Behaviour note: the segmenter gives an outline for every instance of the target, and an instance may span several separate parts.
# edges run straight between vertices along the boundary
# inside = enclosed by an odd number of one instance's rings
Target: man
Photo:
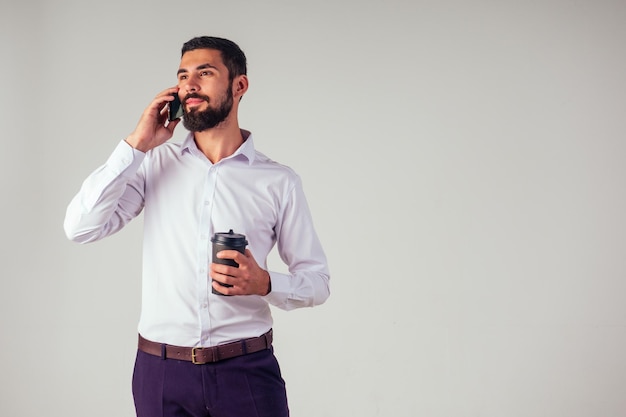
[[[229,40],[213,37],[197,37],[183,45],[177,85],[158,94],[143,113],[134,131],[117,146],[107,162],[88,177],[68,207],[64,225],[68,238],[81,243],[95,241],[115,233],[143,211],[144,219],[144,247],[141,316],[139,322],[139,345],[133,378],[133,392],[137,414],[141,417],[173,416],[276,417],[289,415],[284,383],[271,345],[272,338],[270,305],[286,310],[321,304],[329,297],[329,274],[325,256],[315,231],[299,178],[292,170],[269,159],[254,148],[251,132],[239,128],[238,110],[241,99],[248,89],[246,58],[238,46]],[[248,246],[243,254],[233,250],[222,250],[216,257],[236,261],[238,267],[211,262],[211,236],[231,230],[246,237]],[[191,132],[180,145],[168,142],[180,120],[168,121],[168,109],[176,94],[180,99],[184,110],[183,125]],[[288,274],[267,271],[266,257],[275,244],[289,270]]]

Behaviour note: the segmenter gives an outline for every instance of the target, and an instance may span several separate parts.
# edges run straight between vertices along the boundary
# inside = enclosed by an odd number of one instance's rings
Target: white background
[[[134,127],[143,109],[159,91],[174,84],[181,45],[195,35],[217,35],[235,40],[249,56],[250,89],[241,105],[240,124],[254,133],[256,146],[270,157],[294,168],[301,176],[331,268],[332,296],[322,307],[290,312],[275,311],[276,352],[287,380],[292,416],[565,417],[617,417],[626,415],[626,163],[626,1],[612,1],[279,1],[2,1],[0,8],[1,60],[0,136],[2,248],[0,303],[0,416],[134,416],[130,387],[140,300],[141,218],[105,241],[83,246],[67,241],[61,228],[66,207],[84,179]]]

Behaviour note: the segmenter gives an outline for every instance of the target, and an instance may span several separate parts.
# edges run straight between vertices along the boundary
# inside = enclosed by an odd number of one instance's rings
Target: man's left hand
[[[215,290],[224,295],[257,295],[266,296],[270,291],[270,277],[269,272],[261,268],[257,263],[249,249],[245,249],[245,255],[235,250],[222,250],[216,256],[221,259],[232,259],[240,266],[238,267],[213,263],[210,266],[210,275],[213,280],[212,285]],[[232,287],[225,287],[218,283],[232,285]]]

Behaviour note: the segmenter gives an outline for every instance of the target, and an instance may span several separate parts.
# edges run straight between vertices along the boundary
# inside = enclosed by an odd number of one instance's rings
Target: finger
[[[240,295],[241,291],[234,287],[226,287],[221,285],[217,282],[213,280],[212,285],[213,289],[219,293],[223,295]]]
[[[216,275],[221,276],[230,276],[232,277],[237,276],[238,268],[228,265],[213,263],[212,263],[210,267],[212,274],[212,276]]]
[[[222,250],[217,253],[217,257],[221,259],[232,259],[238,254],[240,254],[241,253],[235,250],[227,249],[226,250]]]
[[[231,286],[233,285],[233,281],[232,277],[225,275],[218,275],[212,277],[212,281],[223,285],[227,285]]]
[[[231,291],[236,291],[235,288],[240,284],[240,280],[234,277],[223,275],[225,276],[213,277],[212,280],[212,286],[217,289],[224,288],[231,288]]]
[[[226,295],[227,295],[226,292],[228,288],[229,287],[225,287],[215,280],[213,280],[211,284],[213,289],[221,294]]]
[[[178,93],[178,87],[172,87],[158,93],[153,100],[152,107],[157,108],[159,112],[163,112],[166,107],[167,103],[168,103],[174,100],[174,96]]]
[[[159,113],[157,118],[159,126],[160,125],[164,125],[168,118],[168,111],[165,102],[163,102],[161,107],[160,108]]]
[[[228,291],[230,287],[226,287],[220,284],[218,281],[214,280],[212,283],[212,288],[219,293],[223,295],[229,295],[228,292]]]
[[[238,251],[234,250],[223,250],[219,252],[218,252],[216,256],[220,259],[231,259],[240,264],[246,259],[245,255],[244,255]]]
[[[168,98],[167,102],[168,101],[170,101],[173,99],[173,95],[178,93],[179,89],[177,86],[175,87],[171,87],[164,90],[157,94],[158,95],[154,98],[156,99],[163,98]]]
[[[169,130],[170,134],[173,134],[174,130],[179,122],[181,121],[180,119],[176,119],[174,120],[169,122],[166,127]]]

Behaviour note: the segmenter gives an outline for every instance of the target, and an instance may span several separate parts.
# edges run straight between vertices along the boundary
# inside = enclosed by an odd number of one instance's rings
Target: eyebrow
[[[212,65],[209,63],[205,63],[196,67],[196,70],[200,70],[209,68],[217,70],[219,69],[216,66]],[[177,71],[177,75],[182,73],[186,73],[190,71],[186,70],[188,69],[182,68]]]

